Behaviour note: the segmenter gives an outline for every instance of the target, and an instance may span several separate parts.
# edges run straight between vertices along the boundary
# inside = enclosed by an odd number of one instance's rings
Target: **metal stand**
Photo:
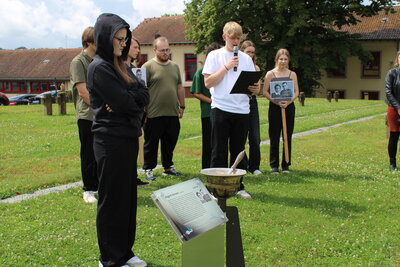
[[[226,212],[226,216],[227,216],[229,220],[226,225],[226,267],[245,267],[245,265],[243,249],[238,211],[237,207],[231,206],[226,206],[226,198],[218,198],[218,203],[222,211]]]

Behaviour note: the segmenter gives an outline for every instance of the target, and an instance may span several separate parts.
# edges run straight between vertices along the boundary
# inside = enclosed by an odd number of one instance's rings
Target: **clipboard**
[[[252,85],[260,80],[262,73],[262,71],[241,71],[241,72],[232,89],[230,93],[231,94],[251,94],[253,93],[248,90],[249,85]]]

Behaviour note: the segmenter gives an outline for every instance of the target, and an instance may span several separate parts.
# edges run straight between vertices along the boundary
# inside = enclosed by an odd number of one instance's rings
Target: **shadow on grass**
[[[147,267],[173,267],[173,265],[162,265],[149,263],[147,260]]]
[[[260,193],[251,194],[255,200],[260,201],[266,203],[270,203],[282,205],[291,207],[312,209],[318,211],[323,214],[336,217],[343,218],[348,218],[352,215],[365,212],[367,208],[363,206],[355,205],[347,201],[327,200],[323,199],[309,198],[283,197],[276,196],[268,194]]]

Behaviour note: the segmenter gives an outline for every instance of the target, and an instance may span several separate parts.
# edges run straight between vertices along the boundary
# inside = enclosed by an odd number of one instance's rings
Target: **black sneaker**
[[[278,168],[274,167],[273,169],[272,167],[271,174],[279,174],[279,172]]]
[[[137,186],[142,186],[149,185],[149,182],[142,181],[142,180],[138,178],[137,181]]]
[[[174,167],[175,166],[171,166],[170,168],[163,170],[165,171],[161,174],[164,175],[170,175],[177,176],[181,175],[181,173],[177,171]]]
[[[156,180],[156,178],[153,173],[151,169],[147,169],[146,171],[145,169],[145,176],[147,180],[152,181]]]
[[[286,168],[282,168],[282,173],[288,174],[289,173],[290,173],[289,167],[284,167]]]
[[[395,171],[396,169],[396,165],[392,164],[390,164],[390,168],[389,166],[390,171]]]

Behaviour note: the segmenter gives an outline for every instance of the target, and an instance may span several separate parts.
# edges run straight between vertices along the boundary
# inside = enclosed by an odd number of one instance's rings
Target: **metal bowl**
[[[236,169],[235,173],[231,173],[232,169],[230,168],[206,168],[208,169],[203,169],[199,172],[207,177],[207,181],[206,186],[211,193],[216,197],[221,198],[228,198],[236,194],[240,186],[240,179],[246,174],[246,170],[240,169]]]

